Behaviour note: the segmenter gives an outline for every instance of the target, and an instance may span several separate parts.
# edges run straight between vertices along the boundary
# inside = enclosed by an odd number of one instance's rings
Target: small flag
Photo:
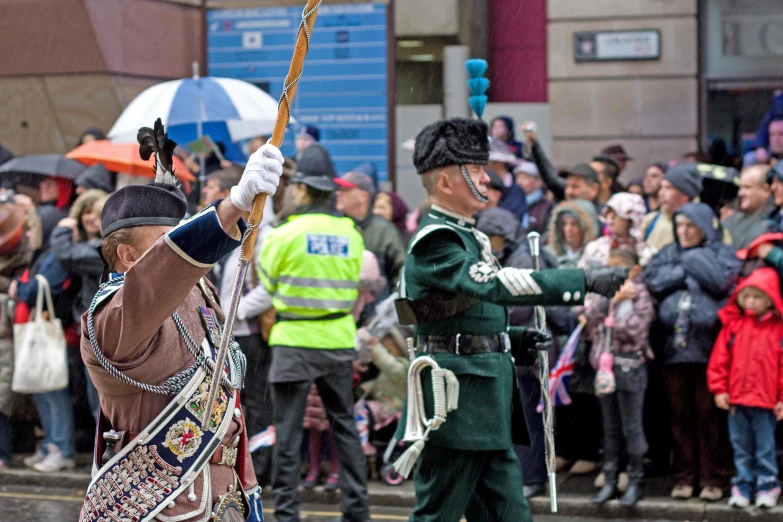
[[[572,376],[575,364],[575,352],[578,345],[583,328],[581,323],[572,333],[562,351],[554,368],[550,371],[549,382],[549,392],[553,407],[568,405],[572,402],[568,390],[571,376]],[[540,414],[543,410],[543,402],[539,402],[537,410]]]
[[[251,437],[248,442],[248,448],[251,454],[260,448],[273,446],[276,442],[276,433],[274,425],[270,425],[264,430]]]
[[[355,421],[360,440],[362,446],[369,444],[369,419],[367,414],[365,401],[361,400],[354,405]]]

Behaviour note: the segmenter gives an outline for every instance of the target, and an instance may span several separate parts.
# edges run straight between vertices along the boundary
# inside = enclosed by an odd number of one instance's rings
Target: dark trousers
[[[463,515],[468,522],[530,522],[532,517],[529,505],[522,493],[522,477],[519,463],[512,449],[496,451],[466,451],[449,449],[426,445],[414,472],[414,481],[417,503],[409,522],[459,522]]]
[[[652,460],[651,467],[653,472],[668,474],[672,449],[671,432],[667,402],[661,398],[666,396],[662,374],[662,365],[656,360],[648,362],[648,382],[643,413],[644,427],[649,448],[646,456]]]
[[[674,468],[677,483],[692,486],[725,488],[731,475],[731,457],[726,426],[726,417],[715,405],[706,383],[706,364],[675,364],[663,367],[663,378],[671,414],[671,422],[673,442]]]
[[[247,359],[247,367],[245,387],[240,394],[249,438],[267,429],[273,422],[273,411],[271,395],[271,389],[268,379],[269,370],[271,363],[271,348],[263,340],[260,335],[249,335],[235,338]],[[252,461],[259,486],[264,487],[271,485],[273,447],[261,447],[252,453]]]
[[[5,414],[0,412],[0,461],[10,466],[12,457],[12,423],[10,418]]]
[[[614,370],[618,380],[618,389],[613,393],[598,398],[602,414],[604,454],[604,463],[617,463],[624,451],[630,457],[643,457],[648,449],[643,428],[643,407],[645,395],[647,372],[645,366],[629,371],[625,377],[629,377],[635,381],[632,392],[620,389],[618,372],[623,371],[616,365]]]
[[[601,440],[601,414],[597,399],[594,395],[582,393],[571,393],[572,405],[555,407],[556,428],[555,433],[556,442],[555,444],[557,455],[569,461],[584,460],[598,462]]]
[[[517,378],[524,414],[528,425],[531,441],[529,446],[514,445],[514,448],[520,463],[525,485],[545,484],[547,480],[547,474],[545,456],[545,439],[542,416],[536,409],[541,397],[540,382],[536,376],[518,373]]]
[[[354,420],[352,384],[353,372],[351,363],[345,363],[340,371],[314,379],[329,419],[340,462],[341,509],[345,520],[353,522],[365,522],[369,520],[368,494],[366,484],[367,475],[366,462]],[[272,395],[276,433],[276,444],[274,448],[274,473],[273,484],[275,500],[275,514],[277,522],[298,522],[300,499],[298,492],[300,476],[300,453],[303,431],[303,421],[307,398],[311,382],[307,381],[272,383]]]

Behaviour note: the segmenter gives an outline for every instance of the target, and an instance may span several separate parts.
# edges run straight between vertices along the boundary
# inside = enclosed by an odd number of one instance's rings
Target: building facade
[[[537,121],[542,142],[559,166],[586,160],[608,144],[621,143],[634,159],[626,177],[640,177],[648,163],[682,157],[683,153],[707,149],[718,139],[736,154],[751,139],[775,89],[783,89],[783,2],[777,0],[436,0],[376,0],[389,6],[395,49],[393,114],[395,133],[391,150],[396,158],[396,186],[412,204],[422,196],[405,143],[426,123],[443,116],[469,115],[463,59],[480,56],[489,59],[490,101],[485,117],[508,113],[519,125],[525,120]],[[3,49],[11,49],[0,57],[0,98],[5,116],[0,122],[0,142],[18,154],[70,150],[85,126],[96,126],[107,131],[123,108],[143,89],[157,82],[190,75],[193,62],[205,63],[204,10],[303,5],[301,0],[8,0],[0,3],[0,17],[13,20],[0,34]],[[363,3],[370,0],[324,0],[325,4]]]

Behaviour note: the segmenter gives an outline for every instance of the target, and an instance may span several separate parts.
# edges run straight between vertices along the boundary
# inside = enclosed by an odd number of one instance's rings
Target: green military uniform
[[[460,381],[459,407],[448,414],[446,422],[429,436],[414,476],[418,504],[411,521],[458,520],[464,512],[470,520],[530,520],[529,508],[522,494],[521,470],[511,443],[524,444],[530,442],[517,391],[511,353],[460,355],[453,353],[437,353],[432,356],[441,367],[452,371]],[[480,300],[475,305],[460,313],[433,323],[420,323],[413,328],[417,336],[490,336],[508,331],[507,305],[564,305],[581,303],[585,292],[583,270],[561,270],[536,273],[512,268],[500,269],[492,257],[488,239],[473,227],[473,221],[434,206],[411,241],[403,273],[404,291],[408,299],[419,299],[432,292],[466,296]],[[432,416],[432,387],[427,373],[422,380],[427,416]]]
[[[522,491],[522,473],[511,443],[527,443],[529,438],[516,385],[512,354],[506,348],[468,355],[458,353],[460,344],[466,345],[479,336],[490,339],[509,332],[513,344],[515,332],[509,330],[507,305],[575,305],[582,302],[585,292],[585,276],[583,270],[532,271],[501,267],[492,255],[488,237],[474,228],[473,220],[434,206],[410,242],[401,280],[400,295],[414,302],[435,294],[445,303],[457,296],[468,299],[445,317],[432,321],[418,321],[414,328],[418,341],[417,356],[430,355],[439,365],[455,374],[460,384],[458,409],[448,413],[446,420],[438,430],[430,433],[414,472],[417,505],[410,521],[455,522],[464,514],[469,521],[523,521],[531,519],[530,509]],[[434,415],[430,371],[422,373],[426,416]],[[457,338],[454,353],[428,351],[427,342]],[[486,137],[486,125],[471,120],[450,120],[433,125],[448,126],[449,122],[483,127],[481,133]],[[482,164],[480,154],[473,158],[451,164]],[[421,138],[429,128],[417,137],[417,149],[426,147],[427,141]],[[440,135],[457,134],[452,127]],[[397,436],[402,437],[404,426],[402,422]],[[437,166],[449,165],[441,160]]]

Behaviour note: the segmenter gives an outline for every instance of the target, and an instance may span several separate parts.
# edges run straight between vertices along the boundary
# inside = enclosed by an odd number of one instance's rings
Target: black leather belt
[[[418,342],[419,350],[424,353],[454,353],[460,355],[470,355],[484,353],[502,353],[510,350],[510,344],[508,334],[503,333],[499,334],[486,336],[481,335],[459,334],[455,336],[440,336],[436,335],[422,336],[418,336]]]

